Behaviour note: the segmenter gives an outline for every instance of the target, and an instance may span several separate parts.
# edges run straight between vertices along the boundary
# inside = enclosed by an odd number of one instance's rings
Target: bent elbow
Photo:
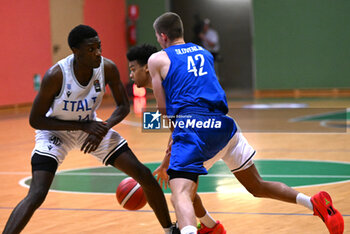
[[[35,129],[41,129],[42,123],[43,121],[39,118],[32,116],[30,116],[29,121],[30,126]]]
[[[38,129],[38,121],[33,118],[29,118],[29,123],[32,128],[37,129]]]

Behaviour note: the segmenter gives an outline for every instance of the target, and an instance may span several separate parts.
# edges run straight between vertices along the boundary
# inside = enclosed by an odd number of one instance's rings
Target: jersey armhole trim
[[[106,85],[105,76],[104,61],[104,57],[101,56],[101,63],[100,67],[101,65],[101,71],[103,85],[102,83],[103,86],[103,90],[105,94],[106,90]]]
[[[173,65],[172,67],[173,64],[168,54],[169,53],[165,51],[169,59],[170,63],[169,68],[167,74],[164,78],[163,80],[162,78],[162,84],[167,80],[169,80],[170,76],[169,75],[171,72]]]
[[[61,64],[59,62],[58,64],[60,67],[62,74],[62,84],[60,92],[55,98],[55,99],[59,99],[62,95],[64,91],[64,89],[66,82],[66,78],[64,70]]]

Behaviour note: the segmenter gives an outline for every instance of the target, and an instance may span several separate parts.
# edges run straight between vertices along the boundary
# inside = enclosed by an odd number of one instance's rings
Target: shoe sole
[[[318,195],[318,201],[321,201],[321,203],[316,202],[315,199],[311,199],[312,203],[313,203],[314,207],[315,214],[319,216],[323,221],[326,225],[328,230],[329,230],[330,234],[343,234],[344,226],[344,221],[342,216],[333,206],[332,200],[330,196],[327,192],[321,191]],[[326,221],[326,219],[317,208],[317,206],[321,206],[322,208],[324,207],[327,211],[328,217]],[[329,202],[329,204],[323,204],[323,201]]]

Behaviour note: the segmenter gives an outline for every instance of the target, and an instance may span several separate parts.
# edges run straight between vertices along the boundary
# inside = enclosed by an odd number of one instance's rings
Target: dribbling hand
[[[163,183],[164,185],[164,189],[167,189],[168,187],[169,176],[168,176],[167,172],[167,168],[166,168],[161,165],[153,172],[153,174],[156,178],[156,179],[160,185],[161,187],[162,189],[163,187]]]

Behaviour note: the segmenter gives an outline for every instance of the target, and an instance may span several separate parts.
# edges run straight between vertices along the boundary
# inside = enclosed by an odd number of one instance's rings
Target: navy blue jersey
[[[187,44],[175,45],[164,49],[168,56],[171,62],[168,73],[162,84],[164,88],[166,97],[166,107],[168,116],[175,116],[179,114],[194,113],[210,113],[227,114],[228,110],[226,96],[218,81],[214,68],[214,64],[213,57],[210,52],[199,46],[192,43],[185,43]]]

